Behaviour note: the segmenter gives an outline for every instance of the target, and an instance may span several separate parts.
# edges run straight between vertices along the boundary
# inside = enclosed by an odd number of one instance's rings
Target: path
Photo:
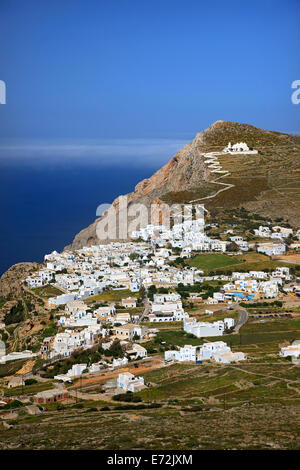
[[[150,312],[150,306],[148,297],[146,297],[145,300],[144,306],[145,306],[144,310],[140,318],[139,317],[139,322],[137,323],[141,323],[143,321],[144,317],[148,316],[148,315]]]
[[[247,322],[249,316],[249,312],[238,304],[233,304],[232,307],[239,313],[239,317],[234,329],[234,333],[238,333],[240,328]]]
[[[102,393],[92,394],[88,393],[84,393],[75,389],[76,390],[72,390],[68,390],[70,396],[71,396],[77,399],[87,400],[96,401],[102,401],[100,400],[107,402],[112,401],[112,396],[108,396],[106,393],[100,394]],[[116,404],[116,402],[113,403]]]
[[[211,152],[202,154],[204,158],[205,157],[209,159],[203,163],[207,163],[211,173],[217,173],[222,175],[210,183],[212,183],[224,186],[224,187],[218,190],[215,194],[190,201],[188,202],[193,203],[198,202],[203,200],[215,198],[218,194],[231,188],[235,186],[234,184],[225,183],[219,182],[219,180],[228,176],[232,173],[226,170],[222,170],[222,167],[218,159],[218,155],[225,155],[221,152]]]
[[[96,384],[100,382],[105,382],[109,380],[117,377],[120,373],[129,372],[133,373],[135,375],[140,375],[141,373],[145,373],[164,366],[164,363],[162,358],[158,356],[152,358],[138,363],[139,367],[137,368],[132,365],[124,367],[118,368],[113,371],[104,372],[100,372],[90,377],[85,378],[81,377],[74,379],[78,382],[68,389],[74,389],[78,387],[84,387],[85,385]]]

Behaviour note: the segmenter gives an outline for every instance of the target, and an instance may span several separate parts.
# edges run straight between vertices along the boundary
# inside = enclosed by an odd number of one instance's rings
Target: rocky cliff
[[[21,281],[25,280],[30,274],[38,268],[38,263],[30,262],[19,263],[14,265],[7,270],[0,278],[0,297],[4,297],[11,296],[15,297],[20,295],[21,291]]]
[[[193,141],[180,150],[169,162],[149,178],[138,183],[133,192],[127,195],[129,206],[134,202],[142,203],[148,206],[153,202],[183,203],[195,200],[204,204],[209,211],[221,210],[227,207],[237,207],[242,205],[252,211],[275,218],[284,215],[291,224],[300,224],[299,208],[300,166],[300,140],[298,136],[263,130],[247,124],[224,121],[217,121],[207,129],[197,134]],[[222,167],[228,174],[222,181],[229,184],[232,188],[216,196],[216,175],[211,172],[205,162],[204,153],[222,150],[228,143],[245,142],[259,151],[259,155],[222,156]],[[97,220],[77,234],[72,243],[66,249],[77,249],[83,246],[100,243],[96,233]],[[112,205],[118,210],[121,199],[117,198]]]

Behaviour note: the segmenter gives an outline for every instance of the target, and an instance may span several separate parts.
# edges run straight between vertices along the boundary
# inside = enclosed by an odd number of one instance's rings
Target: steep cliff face
[[[241,205],[271,216],[280,216],[284,207],[289,209],[284,211],[290,221],[294,222],[299,220],[299,211],[295,202],[299,196],[296,186],[299,182],[300,172],[299,158],[300,148],[299,136],[297,136],[259,129],[250,125],[224,121],[217,121],[207,129],[197,134],[193,141],[180,150],[173,158],[150,178],[139,182],[133,192],[127,195],[129,205],[134,202],[144,203],[147,207],[154,201],[174,202],[181,203],[197,200],[204,203],[209,210],[215,209],[219,210],[223,207],[235,207]],[[249,147],[254,147],[260,151],[258,156],[222,156],[222,167],[229,173],[222,181],[231,185],[231,189],[215,197],[216,189],[216,175],[211,172],[205,162],[204,153],[222,150],[229,142],[233,143],[240,142],[246,142]],[[83,246],[100,243],[96,234],[98,220],[77,234],[68,249],[77,249]],[[120,201],[118,197],[112,204],[118,210]],[[295,188],[296,193],[283,189],[290,185]],[[288,170],[294,171],[293,180],[289,179]],[[282,183],[282,191],[277,192],[279,179]],[[274,205],[274,199],[279,203]]]

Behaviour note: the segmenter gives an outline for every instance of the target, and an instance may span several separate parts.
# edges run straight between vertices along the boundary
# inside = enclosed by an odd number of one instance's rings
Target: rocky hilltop
[[[273,218],[284,216],[290,224],[295,225],[300,223],[299,207],[300,197],[300,136],[259,129],[251,125],[225,121],[217,121],[207,129],[197,134],[193,141],[180,150],[172,159],[151,177],[138,183],[133,192],[127,195],[129,205],[136,202],[142,203],[148,206],[153,202],[183,203],[196,200],[200,203],[205,203],[205,207],[212,212],[217,212],[225,208],[242,206],[259,214]],[[244,142],[259,151],[258,155],[225,155],[221,157],[221,165],[228,175],[221,181],[231,185],[231,189],[216,196],[216,175],[211,172],[205,162],[205,152],[220,151],[229,143]],[[96,233],[98,219],[88,227],[79,232],[67,249],[77,249],[83,246],[99,243]],[[112,204],[118,210],[120,200],[119,196]]]
[[[21,291],[21,282],[29,275],[39,267],[38,263],[32,262],[22,262],[24,263],[19,263],[12,266],[0,277],[0,297],[10,296],[14,297],[20,295]]]

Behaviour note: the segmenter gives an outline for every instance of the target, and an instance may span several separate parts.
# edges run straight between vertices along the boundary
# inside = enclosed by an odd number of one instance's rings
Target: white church
[[[259,152],[256,150],[250,150],[247,144],[244,142],[237,143],[233,145],[232,146],[230,141],[229,143],[223,150],[224,153],[237,154],[256,154]]]

